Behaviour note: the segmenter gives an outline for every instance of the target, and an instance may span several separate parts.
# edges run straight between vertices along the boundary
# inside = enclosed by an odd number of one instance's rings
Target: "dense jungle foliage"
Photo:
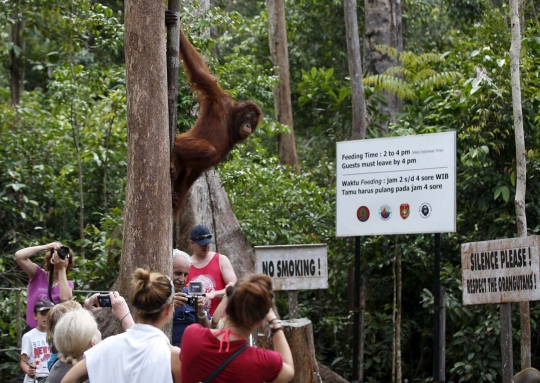
[[[18,374],[17,353],[4,350],[16,347],[15,292],[4,288],[27,287],[26,279],[13,260],[14,252],[23,247],[60,240],[77,252],[76,266],[69,276],[80,290],[107,290],[118,273],[126,179],[126,102],[123,50],[123,3],[118,0],[99,1],[89,0],[0,0],[0,205],[0,380],[7,381]],[[351,107],[342,1],[335,0],[286,0],[292,98],[297,149],[303,172],[298,175],[281,166],[277,157],[276,134],[287,130],[273,119],[273,87],[275,83],[269,53],[265,5],[263,1],[218,0],[216,7],[201,17],[190,1],[183,4],[184,26],[198,48],[211,57],[210,65],[223,87],[240,99],[253,99],[263,107],[266,119],[254,137],[234,151],[219,169],[235,213],[251,245],[328,243],[329,289],[299,293],[299,315],[313,320],[317,358],[351,380],[351,292],[347,287],[354,251],[353,241],[335,237],[335,142],[351,139]],[[446,288],[447,337],[446,360],[448,382],[501,380],[498,305],[462,306],[460,243],[516,236],[514,203],[516,169],[509,67],[510,28],[507,3],[502,0],[406,0],[402,3],[407,75],[396,91],[406,95],[403,111],[387,135],[409,135],[453,130],[457,132],[457,233],[442,235],[442,283]],[[378,236],[362,238],[362,260],[367,278],[365,376],[370,383],[391,381],[393,272],[396,251],[403,256],[402,354],[404,379],[409,382],[429,381],[432,373],[433,234],[398,236]],[[525,1],[521,66],[524,125],[527,151],[527,188],[526,209],[530,235],[540,232],[540,27],[536,12],[540,7],[539,1]],[[368,138],[385,136],[379,125],[378,105],[383,101],[374,92],[388,84],[365,81],[369,119]],[[10,68],[12,55],[24,58],[25,90],[20,104],[10,107]],[[179,132],[191,127],[194,101],[180,70]],[[540,309],[537,303],[531,301],[532,365],[540,367],[540,338],[536,332]],[[519,371],[519,313],[514,304],[514,370]],[[24,47],[12,44],[10,32],[16,18],[23,21]],[[287,312],[285,294],[278,303],[283,314]],[[436,84],[425,79],[439,74],[442,80]],[[359,1],[359,24],[362,31],[363,7]],[[211,38],[199,37],[211,26]]]

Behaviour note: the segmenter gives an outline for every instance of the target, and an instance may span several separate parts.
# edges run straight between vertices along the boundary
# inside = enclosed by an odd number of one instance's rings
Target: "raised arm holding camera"
[[[126,330],[130,329],[135,323],[125,299],[116,291],[112,291],[107,294],[96,293],[89,297],[84,302],[84,308],[91,312],[93,315],[105,308],[112,308],[112,312],[116,319],[121,322],[122,327]]]
[[[56,303],[64,302],[72,298],[72,292],[74,287],[73,282],[67,279],[67,272],[73,268],[74,262],[72,250],[58,242],[53,242],[49,244],[25,248],[20,250],[15,253],[15,259],[20,268],[28,275],[29,282],[28,286],[27,307],[32,308],[38,300],[51,300]],[[45,258],[43,269],[29,259],[42,251],[47,251]],[[37,321],[33,318],[32,311],[27,309],[26,322],[28,328],[33,328],[37,326]]]

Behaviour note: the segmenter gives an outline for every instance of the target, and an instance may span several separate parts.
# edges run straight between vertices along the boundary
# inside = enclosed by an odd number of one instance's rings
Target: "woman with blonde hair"
[[[51,351],[51,355],[47,363],[50,372],[53,366],[57,362],[58,358],[58,351],[54,344],[54,334],[55,328],[57,324],[63,315],[72,310],[81,309],[81,305],[77,302],[72,300],[68,300],[52,307],[49,311],[47,315],[47,323],[46,340],[50,347]]]
[[[283,331],[280,320],[276,316],[272,309],[273,296],[271,278],[263,274],[251,274],[243,277],[233,286],[227,287],[226,291],[228,302],[225,309],[226,317],[223,329],[219,330],[213,330],[194,324],[186,328],[182,341],[181,364],[188,367],[181,370],[181,383],[193,383],[202,382],[212,376],[212,383],[255,383],[270,382],[283,383],[288,382],[294,377],[294,365],[292,355]],[[274,351],[253,347],[247,347],[248,339],[253,330],[260,326],[265,320],[271,328]],[[224,362],[234,355],[236,355],[228,365]],[[226,366],[220,370],[222,365]],[[192,368],[188,366],[197,366]]]
[[[169,383],[176,382],[180,374],[179,348],[171,346],[167,337],[162,331],[163,326],[172,319],[174,309],[173,305],[174,287],[170,278],[160,273],[154,273],[140,268],[135,271],[132,281],[131,303],[136,309],[136,317],[135,324],[124,333],[107,338],[84,353],[84,359],[75,365],[64,377],[62,383],[75,383],[87,375],[92,383],[104,383],[113,382],[118,383],[151,382]]]
[[[59,358],[49,373],[48,383],[60,383],[62,379],[66,374],[78,361],[82,359],[84,352],[101,341],[101,334],[98,329],[97,324],[92,314],[88,311],[81,308],[68,312],[62,316],[56,325],[54,333],[54,343],[59,353]]]

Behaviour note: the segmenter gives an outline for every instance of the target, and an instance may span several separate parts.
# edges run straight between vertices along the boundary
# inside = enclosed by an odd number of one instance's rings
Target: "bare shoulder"
[[[219,260],[220,264],[224,263],[228,264],[226,263],[230,264],[230,259],[225,255],[220,253],[219,256]]]

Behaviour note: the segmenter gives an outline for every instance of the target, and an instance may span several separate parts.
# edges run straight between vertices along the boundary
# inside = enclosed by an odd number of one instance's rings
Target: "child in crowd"
[[[37,323],[36,327],[25,334],[22,339],[22,343],[20,361],[21,368],[25,374],[24,383],[30,383],[43,381],[48,377],[49,371],[47,363],[51,353],[49,345],[46,340],[47,320],[47,315],[49,311],[54,305],[51,301],[39,300],[34,304],[33,317]]]

